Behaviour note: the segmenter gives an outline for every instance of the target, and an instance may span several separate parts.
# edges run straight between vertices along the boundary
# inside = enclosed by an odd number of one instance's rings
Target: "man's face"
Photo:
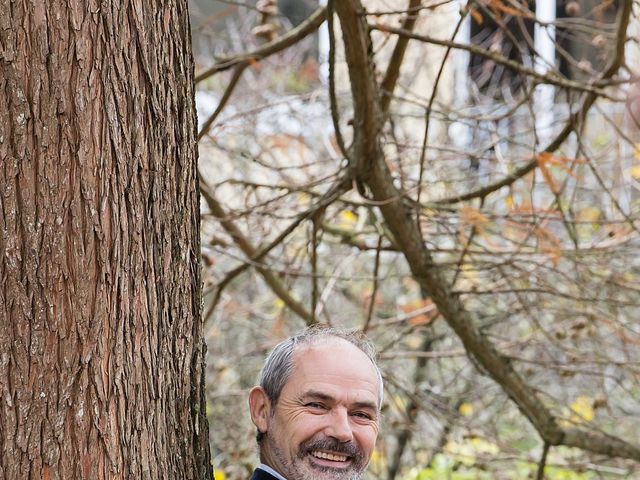
[[[380,386],[376,370],[366,355],[351,343],[339,338],[330,338],[313,345],[299,347],[294,354],[294,370],[282,391],[275,408],[270,405],[270,412],[266,417],[266,433],[261,446],[261,460],[290,480],[350,480],[359,478],[366,467],[373,451],[378,432],[378,401]]]

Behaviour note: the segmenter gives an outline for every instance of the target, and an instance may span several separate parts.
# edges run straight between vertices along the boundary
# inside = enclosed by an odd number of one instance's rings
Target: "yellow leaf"
[[[576,226],[577,231],[581,238],[589,239],[597,232],[598,232],[602,225],[602,212],[599,208],[592,206],[586,207],[577,211],[575,215],[575,219],[578,223]]]
[[[591,206],[592,207],[586,207],[580,210],[576,214],[576,220],[583,222],[595,222],[599,221],[602,214],[601,210],[599,208]]]
[[[375,472],[381,472],[386,469],[385,458],[378,449],[375,449],[371,455],[370,464]]]
[[[378,449],[375,449],[372,453],[370,461],[375,463],[380,461],[382,457]]]
[[[308,207],[311,203],[312,198],[308,193],[304,192],[299,192],[298,195],[298,202],[300,206],[304,207]]]
[[[407,408],[407,403],[406,398],[398,394],[392,396],[393,403],[396,405],[399,410],[406,410]]]
[[[421,335],[411,335],[411,334],[404,337],[404,341],[408,348],[415,350],[419,349],[423,343],[423,336]]]
[[[214,480],[225,480],[225,476],[226,477],[224,472],[220,470],[215,470],[214,473]]]
[[[580,423],[589,422],[593,420],[594,416],[593,404],[592,400],[587,396],[580,396],[570,405],[571,413],[572,411],[571,420],[576,423]]]
[[[631,176],[635,179],[640,180],[640,165],[634,165],[630,170]],[[636,150],[636,157],[640,157],[640,150]]]
[[[471,444],[475,451],[482,453],[495,455],[499,453],[501,449],[497,445],[479,437],[474,437],[467,441]]]
[[[479,279],[479,274],[477,268],[467,263],[464,263],[461,267],[461,274],[466,278],[476,283]]]
[[[512,209],[514,206],[514,200],[512,195],[510,193],[505,199],[505,205],[510,209]]]
[[[340,223],[342,227],[352,227],[356,224],[358,220],[358,215],[353,212],[349,210],[342,210],[339,215]]]
[[[637,160],[640,160],[640,143],[636,143],[635,146],[634,155]]]
[[[472,404],[470,403],[465,402],[460,405],[458,409],[461,415],[467,417],[471,416],[474,412],[474,408]]]

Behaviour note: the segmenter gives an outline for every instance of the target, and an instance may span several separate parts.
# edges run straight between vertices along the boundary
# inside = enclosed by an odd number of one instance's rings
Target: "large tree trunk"
[[[204,344],[201,324],[198,209],[193,72],[186,0],[141,1],[81,0],[27,2],[0,0],[0,349],[0,479],[211,479],[203,389]]]

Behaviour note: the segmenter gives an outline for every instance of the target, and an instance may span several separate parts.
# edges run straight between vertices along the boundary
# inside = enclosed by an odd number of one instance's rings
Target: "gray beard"
[[[302,462],[307,462],[305,457],[309,455],[304,448],[299,453],[297,458],[298,462],[292,462],[286,459],[285,455],[272,440],[267,432],[264,441],[269,444],[269,449],[278,460],[280,464],[285,471],[281,473],[288,480],[322,480],[326,479],[335,480],[361,480],[365,469],[366,465],[359,471],[355,465],[344,471],[329,467],[320,467],[320,466],[304,468],[307,464]],[[319,473],[322,475],[322,479],[317,478]],[[312,468],[312,471],[306,471]]]

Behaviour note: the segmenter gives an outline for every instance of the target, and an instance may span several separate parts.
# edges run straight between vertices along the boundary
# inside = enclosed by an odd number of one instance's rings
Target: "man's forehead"
[[[322,338],[319,342],[301,345],[297,347],[294,353],[294,357],[292,377],[297,381],[302,381],[307,377],[313,377],[316,381],[324,375],[328,379],[334,378],[343,379],[348,379],[356,383],[362,383],[371,384],[376,392],[380,388],[378,372],[373,362],[359,347],[344,339],[337,337]]]
[[[293,353],[293,357],[294,371],[296,365],[310,357],[324,364],[334,364],[341,362],[339,366],[347,367],[351,365],[357,365],[364,370],[373,372],[377,374],[377,368],[371,358],[358,346],[345,339],[338,337],[329,336],[316,339],[309,343],[297,345]]]

